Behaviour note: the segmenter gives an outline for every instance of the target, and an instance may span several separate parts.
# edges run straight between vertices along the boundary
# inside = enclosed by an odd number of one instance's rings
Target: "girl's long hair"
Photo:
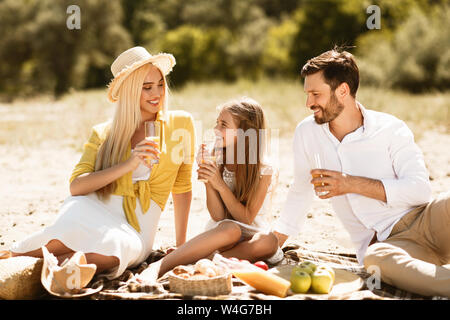
[[[229,112],[238,128],[244,135],[238,134],[238,140],[234,147],[234,163],[236,163],[235,178],[235,187],[234,194],[239,201],[248,208],[254,198],[259,182],[261,174],[262,162],[266,148],[266,142],[264,136],[266,126],[266,122],[264,112],[259,103],[249,97],[244,97],[238,100],[232,100],[218,107],[219,112],[225,111]],[[254,145],[255,141],[249,138],[253,135],[245,135],[248,129],[256,131],[256,146]],[[223,161],[226,164],[226,147],[222,149]],[[245,163],[239,162],[239,153],[245,157]],[[241,147],[244,141],[244,150],[238,150],[240,145]],[[223,174],[224,165],[222,164],[219,169]]]
[[[103,170],[114,166],[124,161],[128,146],[135,132],[139,127],[142,121],[140,106],[140,99],[144,80],[151,68],[151,64],[145,64],[132,72],[122,83],[119,89],[118,100],[116,104],[115,114],[105,140],[100,147],[97,156],[95,166],[95,171]],[[108,199],[115,189],[117,184],[115,181],[96,191],[100,199]],[[168,91],[166,79],[163,74],[164,90],[162,117],[166,116],[168,101]]]

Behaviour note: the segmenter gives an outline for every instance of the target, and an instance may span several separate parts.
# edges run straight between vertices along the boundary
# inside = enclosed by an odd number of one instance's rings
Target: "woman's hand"
[[[72,196],[85,195],[89,193],[100,189],[118,179],[124,175],[136,169],[139,165],[141,163],[150,168],[151,168],[151,164],[146,162],[150,159],[159,159],[160,152],[157,148],[158,146],[154,141],[144,140],[139,143],[131,153],[131,156],[125,161],[113,166],[113,167],[108,168],[94,172],[85,173],[74,179],[70,185],[70,192]]]
[[[144,139],[135,146],[134,150],[132,150],[130,158],[126,162],[130,169],[130,171],[134,171],[141,163],[149,168],[153,167],[149,160],[159,160],[159,156],[160,152],[158,149],[158,144],[151,140]]]
[[[216,190],[218,191],[226,185],[215,162],[207,160],[205,160],[204,163],[199,165],[199,169],[197,171],[199,180],[200,179],[206,180],[205,184],[208,184]]]

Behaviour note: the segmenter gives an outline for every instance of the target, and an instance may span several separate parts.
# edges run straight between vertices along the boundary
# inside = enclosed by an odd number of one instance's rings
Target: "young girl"
[[[263,110],[257,102],[249,98],[243,98],[237,101],[231,101],[221,106],[215,129],[218,140],[219,151],[216,156],[221,158],[223,163],[218,165],[214,162],[206,160],[203,164],[200,159],[205,150],[200,150],[197,160],[199,164],[198,175],[199,180],[205,181],[207,202],[207,206],[211,219],[206,226],[206,231],[187,242],[148,268],[135,278],[141,281],[153,281],[177,265],[193,263],[199,259],[211,256],[214,252],[219,251],[223,256],[249,260],[253,262],[264,259],[271,263],[279,262],[283,257],[283,253],[279,247],[277,237],[270,231],[269,214],[266,201],[270,201],[268,193],[272,183],[274,173],[272,167],[263,163],[261,156],[264,149],[264,141],[260,140],[260,132],[265,129],[265,120]]]
[[[166,76],[175,64],[175,60],[171,54],[161,54],[153,56],[141,47],[134,47],[121,54],[114,62],[111,67],[114,78],[109,86],[108,97],[112,102],[116,102],[116,110],[113,120],[95,126],[88,141],[84,146],[84,151],[70,178],[70,196],[65,201],[54,224],[30,236],[12,247],[9,255],[42,257],[42,245],[57,257],[60,263],[78,251],[86,253],[87,262],[95,264],[98,272],[110,279],[120,276],[126,268],[141,264],[151,251],[160,216],[171,191],[174,199],[177,246],[185,242],[187,221],[191,200],[191,174],[194,157],[194,130],[192,117],[184,111],[167,111],[168,90]],[[161,144],[146,140],[144,126],[145,121],[161,122]],[[183,128],[191,137],[180,142],[171,139],[172,131]],[[172,149],[179,148],[180,143],[184,143],[183,148],[186,152],[184,161],[172,158]],[[150,165],[149,159],[160,160],[157,164]]]

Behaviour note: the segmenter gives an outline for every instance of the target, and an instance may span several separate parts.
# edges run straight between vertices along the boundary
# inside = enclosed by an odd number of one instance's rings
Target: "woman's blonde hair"
[[[140,106],[140,99],[144,80],[151,69],[151,63],[142,66],[132,72],[123,82],[120,87],[116,104],[115,114],[105,140],[100,147],[96,158],[95,171],[103,170],[114,166],[124,161],[128,146],[135,132],[139,127],[142,121]],[[115,181],[96,191],[97,195],[102,199],[107,199],[114,191],[117,186]],[[163,119],[167,113],[168,99],[168,88],[166,79],[161,72],[164,84],[164,91],[162,111],[162,115]]]
[[[263,109],[258,102],[248,97],[244,97],[240,99],[230,101],[218,107],[219,112],[226,111],[230,113],[237,127],[242,130],[244,136],[238,134],[238,139],[244,139],[244,154],[245,162],[237,161],[238,153],[242,150],[237,150],[238,145],[242,145],[242,141],[235,144],[234,151],[234,163],[236,163],[235,178],[235,187],[234,194],[239,201],[248,208],[256,192],[259,183],[261,172],[262,162],[266,148],[266,142],[264,136],[266,125],[266,121]],[[253,142],[246,134],[247,130],[256,130],[256,146],[249,145]],[[226,147],[222,151],[224,163],[226,163]],[[220,165],[220,170],[222,173],[225,165]]]

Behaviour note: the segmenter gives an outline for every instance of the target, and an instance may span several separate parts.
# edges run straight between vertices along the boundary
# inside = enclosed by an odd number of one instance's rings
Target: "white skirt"
[[[94,192],[84,196],[70,196],[65,200],[53,225],[47,227],[31,235],[22,241],[18,242],[11,248],[11,252],[23,253],[39,249],[55,238],[72,250],[87,253],[95,253],[107,256],[116,256],[120,261],[119,266],[102,273],[109,279],[118,278],[127,268],[137,266],[145,260],[153,249],[153,244],[162,209],[152,200],[149,210],[143,215],[138,198],[136,202],[136,214],[141,229],[140,233],[128,224],[122,205],[123,196],[111,195],[109,200],[101,201]]]

